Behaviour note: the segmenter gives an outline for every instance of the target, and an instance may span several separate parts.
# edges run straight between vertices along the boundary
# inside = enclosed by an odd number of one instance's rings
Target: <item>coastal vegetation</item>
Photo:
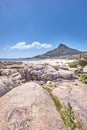
[[[58,99],[57,97],[52,94],[50,89],[46,86],[46,90],[47,90],[51,97],[54,102],[55,105],[57,109],[60,113],[65,125],[66,125],[66,127],[71,129],[72,130],[78,130],[76,129],[80,130],[84,130],[83,129],[80,123],[76,121],[75,120],[74,113],[72,109],[72,107],[70,103],[67,104],[67,107],[64,107]]]
[[[87,74],[80,74],[80,78],[82,82],[87,84]]]
[[[78,63],[76,59],[75,61],[69,62],[68,63],[69,67],[72,68],[77,68],[78,67]]]
[[[87,84],[87,72],[84,71],[84,69],[87,65],[87,54],[79,54],[78,57],[78,59],[72,62],[69,62],[68,64],[70,68],[77,68],[74,72],[74,74],[80,77],[80,79],[82,82]]]
[[[78,59],[71,62],[68,62],[69,67],[72,68],[76,68],[81,67],[82,70],[87,64],[87,55],[85,54],[79,54],[78,57]]]
[[[52,67],[56,70],[58,71],[59,70],[58,65],[53,65]]]
[[[78,60],[78,64],[81,68],[83,70],[86,65],[87,67],[87,54],[79,54]]]

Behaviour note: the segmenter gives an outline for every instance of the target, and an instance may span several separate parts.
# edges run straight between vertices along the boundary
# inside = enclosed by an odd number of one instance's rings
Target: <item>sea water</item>
[[[20,58],[19,59],[13,58],[8,58],[10,59],[4,58],[0,58],[0,61],[4,61],[15,62],[35,62],[39,61],[37,62],[42,61],[45,59],[40,59],[38,58],[39,59],[35,58],[28,58],[30,59],[26,58],[22,58],[24,59]]]

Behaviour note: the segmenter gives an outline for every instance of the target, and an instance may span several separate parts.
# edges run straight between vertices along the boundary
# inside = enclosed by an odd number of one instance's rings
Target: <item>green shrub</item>
[[[46,88],[56,87],[56,84],[48,84],[47,83]]]
[[[74,73],[76,76],[80,76],[81,73],[77,70],[75,70]]]
[[[85,59],[80,59],[79,61],[78,59],[78,63],[83,69],[87,64],[87,60]]]
[[[52,67],[56,70],[58,71],[59,69],[57,65],[53,65]]]
[[[78,64],[78,62],[76,61],[72,61],[74,62],[68,62],[69,67],[72,68],[77,68]]]
[[[60,111],[62,108],[62,106],[60,102],[57,98],[57,97],[51,94],[51,97],[53,100],[57,109]]]
[[[72,107],[70,103],[68,103],[68,107],[66,111],[65,110],[63,114],[65,115],[63,115],[65,119],[65,124],[70,127],[73,129],[71,130],[75,130],[76,126],[75,122],[74,121],[74,114],[72,110]]]
[[[57,98],[57,97],[52,94],[50,89],[47,87],[46,88],[46,89],[50,95],[55,104],[56,108],[60,111],[62,109],[62,105],[58,99]]]
[[[76,83],[73,84],[76,86],[78,86],[78,84]]]
[[[87,74],[80,74],[80,78],[82,82],[87,84]]]
[[[72,111],[72,107],[70,103],[69,102],[67,108],[63,111],[61,111],[62,118],[66,126],[68,126],[72,129],[70,130],[77,130],[75,129],[79,130],[83,130],[81,124],[79,122],[75,122],[74,112]]]
[[[69,128],[70,126],[71,130],[77,130],[75,129],[79,130],[83,130],[81,124],[79,122],[75,122],[75,120],[74,113],[73,113],[71,104],[69,102],[67,108],[64,108],[60,102],[57,97],[52,94],[49,88],[46,87],[46,89],[50,95],[55,104],[55,105],[57,109],[60,113],[63,120],[67,128]]]

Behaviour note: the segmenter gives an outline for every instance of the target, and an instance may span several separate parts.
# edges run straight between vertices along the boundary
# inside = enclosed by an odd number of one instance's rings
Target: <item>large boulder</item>
[[[72,82],[68,83],[66,84],[68,85],[58,86],[52,90],[52,94],[57,97],[57,98],[61,103],[62,105],[67,107],[67,104],[70,103],[72,107],[73,113],[74,111],[75,119],[79,122],[80,122],[84,129],[85,130],[87,130],[87,85],[82,84],[84,83],[79,82],[79,83],[77,82],[73,84]]]
[[[57,79],[60,78],[60,73],[58,71],[49,69],[50,70],[45,71],[42,76],[44,76],[45,80],[47,80],[48,82],[48,80],[52,81]]]
[[[4,64],[4,63],[0,61],[0,69],[4,69],[7,68]]]
[[[17,87],[20,83],[21,85],[20,76],[12,77],[10,77],[2,76],[1,78],[0,76],[0,97],[7,93],[8,92],[15,87]]]
[[[60,78],[60,76],[59,72],[53,69],[52,66],[48,65],[36,65],[38,66],[33,66],[33,67],[22,70],[22,73],[21,71],[22,78],[26,79],[26,81],[35,80],[37,80],[42,81],[40,80],[44,81],[47,81],[48,80],[52,81],[58,78]]]
[[[6,69],[2,69],[1,72],[1,76],[9,76],[10,74],[10,70]]]
[[[69,70],[64,70],[60,69],[59,71],[61,78],[67,80],[71,80],[77,78],[72,74],[74,73],[67,71]]]
[[[33,65],[31,66],[33,67],[27,67],[26,69],[24,68],[21,72],[21,74],[22,78],[26,80],[27,81],[34,80],[45,81],[49,81],[47,80],[52,81],[58,79],[71,80],[75,79],[75,77],[72,72],[68,71],[70,70],[59,69],[59,71],[55,70],[51,65],[44,65],[40,64],[42,65],[35,65],[37,66]]]
[[[8,76],[12,74],[17,73],[17,69],[1,69],[0,72],[1,76]]]
[[[48,93],[42,87],[37,84],[33,83],[27,83],[25,84],[20,86],[16,88],[15,88],[8,93],[2,97],[0,99],[0,130],[66,130],[66,127],[65,127],[60,115],[58,111],[57,111],[53,101],[52,100]]]

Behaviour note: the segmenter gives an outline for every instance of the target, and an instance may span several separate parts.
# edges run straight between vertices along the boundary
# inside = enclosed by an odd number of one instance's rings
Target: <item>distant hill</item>
[[[44,53],[46,54],[36,56],[35,58],[50,58],[54,57],[67,56],[78,54],[83,52],[80,51],[75,49],[70,48],[67,46],[63,44],[60,44],[57,48],[47,52],[48,53]]]

